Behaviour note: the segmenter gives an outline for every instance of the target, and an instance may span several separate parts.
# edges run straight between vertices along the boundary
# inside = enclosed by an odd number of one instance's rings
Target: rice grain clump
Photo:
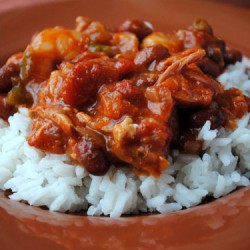
[[[26,137],[30,129],[30,120],[27,109],[19,107],[19,112],[8,118],[9,125],[0,119],[0,188],[4,190],[10,189],[13,193],[9,198],[19,201],[23,200],[33,206],[46,206],[53,211],[72,211],[87,210],[87,215],[110,215],[110,217],[118,217],[124,214],[136,214],[140,212],[152,212],[156,211],[163,214],[194,206],[201,203],[206,196],[218,198],[227,194],[239,187],[249,186],[250,170],[250,113],[237,121],[238,126],[235,130],[217,129],[211,129],[210,121],[206,122],[199,132],[198,139],[203,141],[203,156],[182,154],[176,150],[171,153],[169,159],[172,165],[164,171],[158,179],[151,176],[137,176],[128,169],[124,168],[117,169],[112,166],[104,176],[96,176],[88,174],[84,168],[72,165],[67,155],[60,155],[45,153],[27,144]],[[234,86],[243,90],[245,94],[249,95],[250,83],[244,63],[237,63],[229,67],[219,78],[226,88]]]

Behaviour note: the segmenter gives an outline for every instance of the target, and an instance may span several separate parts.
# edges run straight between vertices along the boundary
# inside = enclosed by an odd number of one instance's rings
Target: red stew
[[[169,150],[175,147],[187,153],[199,153],[202,149],[202,142],[196,140],[197,132],[207,120],[211,121],[212,128],[227,127],[232,128],[236,126],[235,119],[240,118],[249,111],[250,101],[240,90],[232,88],[227,90],[215,79],[225,68],[229,64],[241,60],[241,53],[227,48],[224,41],[215,36],[210,25],[205,20],[198,20],[186,29],[167,34],[155,32],[149,23],[134,19],[125,21],[116,30],[110,31],[101,23],[79,16],[75,31],[58,27],[45,30],[35,36],[24,52],[12,56],[0,70],[0,117],[6,119],[16,111],[18,106],[25,105],[29,107],[32,121],[32,129],[27,139],[30,145],[45,151],[59,154],[66,153],[76,163],[86,168],[93,175],[104,175],[111,164],[118,167],[127,166],[138,174],[159,176],[169,165],[168,158]]]

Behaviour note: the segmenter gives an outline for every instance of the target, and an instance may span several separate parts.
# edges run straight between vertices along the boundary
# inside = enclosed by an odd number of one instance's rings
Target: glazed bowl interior
[[[37,242],[37,249],[71,249],[73,245],[77,250],[84,246],[90,249],[104,248],[111,245],[116,249],[126,249],[130,247],[139,247],[145,250],[156,246],[162,250],[168,244],[174,249],[183,249],[188,246],[188,249],[198,249],[202,243],[204,249],[211,249],[211,240],[218,247],[230,248],[234,244],[240,244],[238,249],[246,249],[250,244],[250,240],[246,233],[250,231],[250,188],[243,188],[226,197],[201,206],[167,215],[148,215],[125,217],[118,219],[102,218],[89,218],[84,216],[55,213],[8,200],[1,192],[0,210],[1,224],[6,228],[6,232],[0,235],[0,240],[6,249],[15,249],[16,244],[20,244],[20,249],[27,249],[30,245],[31,239]],[[249,11],[239,7],[235,7],[203,1],[122,0],[69,1],[65,0],[53,1],[45,0],[34,1],[30,0],[22,1],[2,1],[0,8],[0,29],[1,33],[0,48],[0,65],[4,64],[5,60],[13,53],[24,50],[34,33],[48,27],[59,25],[74,29],[74,21],[77,16],[82,15],[103,22],[110,28],[118,26],[124,20],[130,18],[136,18],[150,21],[154,26],[155,30],[167,32],[190,25],[194,19],[201,17],[207,19],[214,29],[215,33],[224,39],[229,45],[242,51],[246,56],[250,56],[250,34],[245,31],[249,29]],[[16,243],[10,241],[11,234],[16,236]],[[223,240],[230,235],[228,241]]]

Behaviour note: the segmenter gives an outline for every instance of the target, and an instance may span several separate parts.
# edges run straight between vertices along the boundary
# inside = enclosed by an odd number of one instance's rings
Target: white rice
[[[250,127],[249,123],[250,113],[238,121],[238,127],[235,131],[217,130],[211,130],[209,120],[204,124],[197,137],[205,142],[203,144],[205,152],[202,157],[182,154],[175,150],[169,160],[173,163],[158,179],[151,176],[136,176],[127,169],[116,169],[112,167],[105,176],[98,177],[88,174],[82,167],[70,165],[70,161],[66,155],[57,155],[45,153],[28,145],[25,138],[30,130],[30,120],[27,109],[20,108],[18,113],[9,118],[9,126],[0,119],[0,189],[6,190],[11,189],[13,193],[10,198],[17,201],[23,200],[34,206],[46,206],[53,211],[71,211],[86,210],[88,215],[97,216],[103,214],[112,217],[118,217],[124,214],[156,211],[163,214],[194,206],[202,202],[206,196],[218,198],[227,194],[239,187],[250,185]],[[218,78],[227,88],[235,86],[249,96],[250,92],[250,81],[243,62],[231,66]]]

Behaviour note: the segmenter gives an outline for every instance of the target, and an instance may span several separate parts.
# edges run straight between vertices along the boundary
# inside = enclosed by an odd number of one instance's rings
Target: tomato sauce
[[[0,70],[0,116],[5,120],[17,110],[18,106],[25,105],[29,108],[32,122],[32,129],[27,139],[29,144],[44,151],[59,154],[66,153],[72,161],[86,168],[89,173],[100,176],[107,172],[111,164],[130,168],[137,174],[158,176],[169,166],[168,155],[172,147],[188,153],[199,153],[202,149],[202,142],[196,139],[199,130],[207,120],[211,121],[212,128],[226,127],[235,129],[236,121],[249,111],[250,101],[240,90],[233,88],[227,90],[215,79],[223,71],[228,64],[241,60],[241,53],[227,48],[224,41],[215,36],[210,25],[205,20],[198,20],[186,29],[167,34],[154,32],[150,23],[134,19],[127,20],[111,32],[102,23],[83,17],[78,17],[75,31],[62,28],[47,29],[36,35],[23,53],[12,56]]]

